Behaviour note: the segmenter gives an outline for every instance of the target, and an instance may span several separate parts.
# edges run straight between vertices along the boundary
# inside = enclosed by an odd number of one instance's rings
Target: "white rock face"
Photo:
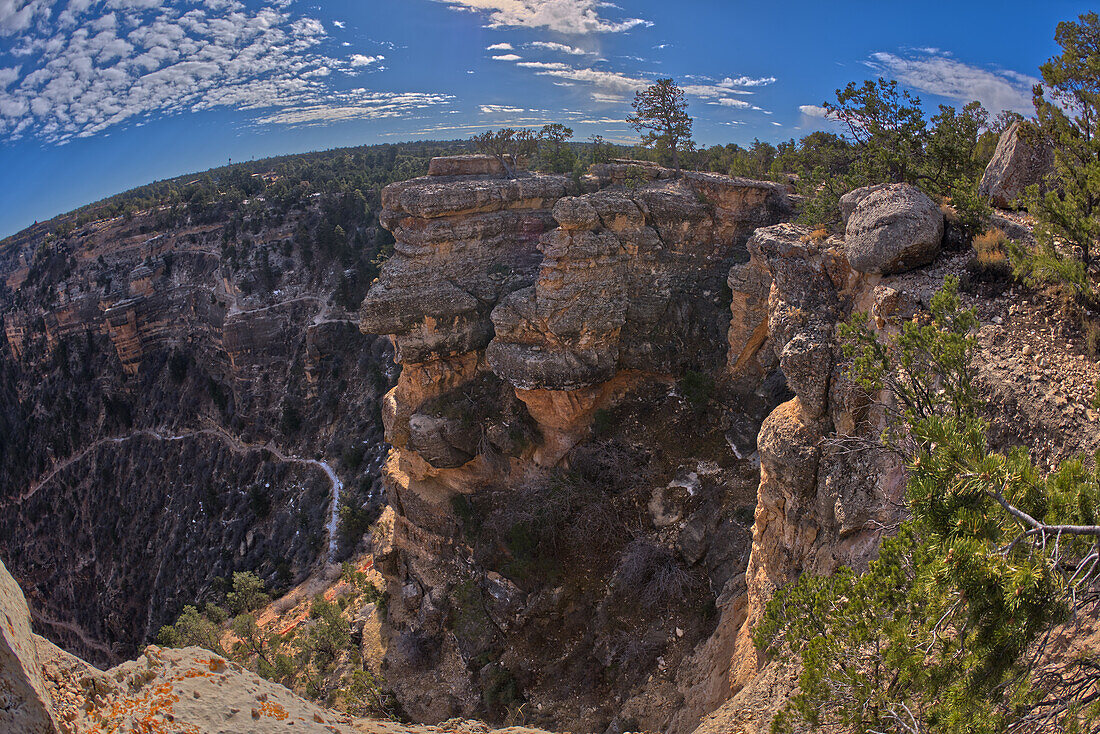
[[[35,636],[32,632],[29,610],[23,593],[4,565],[0,562],[0,732],[18,732],[22,734],[52,734],[58,730],[52,714],[52,703],[43,680]]]

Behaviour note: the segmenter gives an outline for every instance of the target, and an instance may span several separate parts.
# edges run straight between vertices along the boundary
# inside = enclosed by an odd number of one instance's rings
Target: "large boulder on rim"
[[[938,205],[919,189],[907,184],[891,184],[873,190],[860,198],[848,218],[845,230],[845,249],[851,268],[864,273],[894,274],[927,264],[934,260],[940,249],[944,230],[944,216]]]
[[[1011,124],[1002,134],[994,153],[983,175],[979,188],[979,195],[998,208],[1014,208],[1027,187],[1033,185],[1043,185],[1045,176],[1052,170],[1054,159],[1053,149],[1032,130],[1018,121]]]

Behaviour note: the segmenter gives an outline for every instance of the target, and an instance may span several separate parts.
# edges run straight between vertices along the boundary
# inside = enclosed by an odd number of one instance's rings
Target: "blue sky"
[[[1007,108],[1027,112],[1038,65],[1057,52],[1052,36],[1057,23],[1090,9],[1085,3],[1042,0],[901,3],[888,0],[749,2],[730,0],[348,0],[320,3],[303,0],[0,0],[0,236],[82,204],[140,184],[237,160],[365,143],[465,138],[488,127],[566,122],[581,140],[595,134],[626,143],[636,138],[624,121],[634,91],[659,77],[671,76],[686,89],[697,141],[706,144],[794,138],[831,124],[821,118],[819,105],[848,81],[881,76],[895,78],[918,93],[927,107],[979,99],[993,112]]]

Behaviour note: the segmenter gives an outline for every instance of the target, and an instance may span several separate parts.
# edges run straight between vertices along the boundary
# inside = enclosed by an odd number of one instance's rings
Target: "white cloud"
[[[800,113],[809,117],[825,119],[828,115],[828,112],[826,108],[820,106],[806,104],[808,105],[800,105],[799,108]]]
[[[647,79],[632,77],[622,73],[590,68],[575,68],[560,62],[520,62],[517,66],[535,69],[536,75],[549,76],[572,81],[590,84],[605,94],[611,93],[620,94],[629,93],[646,88],[651,83]]]
[[[350,66],[358,68],[378,64],[386,58],[382,55],[369,56],[360,54],[353,54],[349,60]]]
[[[555,42],[535,41],[526,45],[529,47],[538,48],[570,55],[585,55],[589,53],[577,47]]]
[[[28,29],[37,21],[45,21],[50,17],[53,0],[0,0],[0,36],[4,36],[22,32]]]
[[[775,77],[768,77],[754,78],[746,76],[740,76],[735,78],[727,77],[717,82],[718,85],[729,88],[738,87],[755,87],[768,85],[778,81]]]
[[[317,51],[327,34],[320,20],[292,14],[285,0],[271,0],[251,10],[236,0],[192,0],[181,7],[156,0],[70,0],[51,23],[46,11],[25,12],[35,1],[0,0],[0,29],[21,28],[18,45],[8,53],[19,56],[22,64],[0,69],[0,137],[12,140],[29,135],[50,143],[64,143],[75,138],[94,136],[122,124],[143,124],[153,117],[224,108],[253,114],[254,121],[274,124],[320,124],[323,120],[368,119],[409,115],[427,107],[449,104],[449,95],[414,92],[374,92],[364,89],[338,89],[329,85],[334,71],[357,75],[363,69],[382,70],[383,55],[354,54],[342,60]]]
[[[503,61],[519,61],[523,58],[515,54],[505,54],[501,55],[496,55],[492,56],[492,60]]]
[[[594,101],[600,103],[624,103],[628,101],[628,98],[620,95],[608,94],[597,92],[593,92],[591,96]]]
[[[0,90],[4,90],[17,80],[20,74],[20,67],[8,67],[6,68],[0,68]]]
[[[339,21],[332,21],[333,26],[339,29],[345,29],[346,25],[345,22]]]
[[[578,35],[594,33],[622,32],[641,25],[651,25],[646,20],[631,18],[614,21],[601,17],[597,9],[609,5],[595,0],[435,0],[457,10],[488,14],[489,27],[515,27],[544,28],[560,33]]]
[[[515,50],[511,43],[504,42],[488,45],[486,48],[487,51],[510,51]]]
[[[712,103],[723,106],[745,109],[761,109],[743,100],[735,98],[721,98]]]
[[[527,111],[523,108],[498,105],[480,105],[480,111],[484,114],[512,114],[521,113]]]
[[[993,113],[1008,109],[1027,114],[1032,110],[1031,88],[1039,79],[1012,71],[995,71],[963,63],[943,53],[930,53],[915,57],[905,57],[885,52],[871,54],[868,66],[914,89],[962,102],[977,100]]]
[[[338,100],[350,104],[316,104],[284,109],[260,118],[256,122],[262,124],[276,124],[298,126],[310,126],[342,121],[387,118],[405,116],[415,111],[450,101],[454,98],[448,95],[412,93],[372,93],[365,90],[353,90],[353,94],[337,96]]]

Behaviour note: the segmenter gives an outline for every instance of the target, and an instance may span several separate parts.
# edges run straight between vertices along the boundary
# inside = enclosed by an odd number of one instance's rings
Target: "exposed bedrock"
[[[575,570],[595,574],[592,589],[557,590],[528,575],[522,581],[478,567],[483,560],[465,545],[470,539],[456,531],[456,508],[508,490],[531,492],[570,468],[575,450],[649,452],[636,433],[634,446],[595,441],[594,432],[624,400],[656,394],[649,406],[685,403],[676,393],[677,380],[692,374],[723,379],[731,329],[729,278],[731,266],[749,261],[748,239],[755,229],[781,221],[791,213],[786,193],[776,184],[686,171],[680,178],[657,166],[622,161],[596,166],[578,182],[560,176],[483,174],[465,162],[439,162],[431,171],[476,170],[473,174],[430,176],[390,186],[383,192],[383,222],[396,236],[395,252],[365,298],[360,314],[363,332],[391,335],[402,370],[396,386],[385,398],[382,415],[392,451],[383,471],[394,513],[375,545],[376,562],[401,602],[389,606],[389,623],[400,640],[389,657],[406,710],[429,721],[475,710],[490,668],[443,627],[465,619],[454,589],[482,589],[493,624],[486,634],[509,639],[501,663],[515,670],[529,696],[545,701],[595,655],[617,660],[604,608],[607,570]],[[659,491],[640,487],[642,512],[653,512],[658,557],[698,565],[717,593],[737,587],[748,549],[748,527],[720,514],[737,492],[718,480],[753,468],[735,457],[722,431],[743,432],[753,421],[731,416],[715,435],[728,469],[691,458],[690,469],[670,465]],[[563,708],[549,720],[587,730],[607,712],[630,710],[656,727],[677,717],[683,730],[724,699],[735,628],[684,668],[682,685],[691,693],[668,695],[656,678],[639,691],[621,687],[625,678],[659,672],[656,652],[569,700],[555,693]],[[640,650],[681,649],[681,657],[713,630],[713,620],[666,638],[654,627]],[[744,381],[750,394],[779,363],[756,358],[757,373]],[[672,416],[641,414],[644,429],[657,434]],[[756,324],[746,315],[749,332],[760,329],[767,292],[755,294]],[[691,516],[678,504],[713,483],[713,499],[694,499]],[[515,539],[505,532],[494,545],[513,555]],[[563,650],[533,642],[548,635],[565,640]],[[409,653],[410,639],[431,648],[428,656]],[[606,562],[613,572],[621,547],[615,544]],[[565,614],[560,624],[542,631],[543,621]],[[705,433],[680,442],[693,447]],[[778,335],[785,345],[796,330]],[[627,486],[647,481],[626,476]],[[705,584],[691,593],[712,594]],[[561,632],[576,628],[576,640]]]
[[[1019,199],[1025,194],[1027,187],[1034,185],[1043,186],[1045,177],[1052,172],[1054,164],[1054,152],[1049,143],[1040,139],[1034,130],[1018,121],[1012,123],[1001,135],[993,156],[986,168],[979,186],[979,194],[999,208],[1014,208],[1020,205]]]
[[[701,725],[700,732],[717,732],[745,726],[745,731],[761,731],[794,684],[790,672],[778,662],[760,659],[750,637],[774,591],[804,573],[825,574],[842,565],[864,568],[875,555],[883,531],[896,523],[904,486],[903,469],[891,454],[867,448],[885,427],[881,408],[842,375],[838,365],[837,324],[853,311],[870,312],[874,329],[895,330],[900,319],[912,316],[912,298],[880,276],[860,274],[849,265],[842,239],[814,240],[807,228],[784,224],[757,230],[748,244],[753,259],[732,271],[730,284],[750,282],[754,288],[741,301],[735,292],[732,308],[755,313],[768,325],[761,351],[771,350],[796,396],[773,411],[764,422],[758,438],[760,473],[751,552],[745,578],[746,605],[733,651],[729,684],[733,698]],[[770,277],[766,313],[761,313],[758,281]],[[731,364],[767,359],[768,355],[731,355]]]
[[[418,408],[486,372],[513,387],[548,440],[539,462],[554,464],[588,426],[592,414],[619,388],[641,374],[674,376],[688,369],[710,369],[724,361],[729,320],[725,282],[731,263],[746,259],[745,244],[753,229],[782,219],[790,207],[781,188],[774,184],[692,172],[672,181],[664,168],[623,163],[597,166],[582,184],[593,192],[565,197],[571,184],[562,176],[527,175],[514,180],[498,176],[430,176],[388,187],[383,193],[384,223],[396,234],[396,252],[367,296],[361,311],[361,328],[368,333],[391,334],[404,372],[384,408],[388,436],[395,447],[414,449],[427,464],[439,469],[463,466],[478,453],[452,417],[419,413]],[[635,188],[613,185],[618,171],[637,167],[642,183]],[[451,171],[455,166],[439,163],[434,170]]]

